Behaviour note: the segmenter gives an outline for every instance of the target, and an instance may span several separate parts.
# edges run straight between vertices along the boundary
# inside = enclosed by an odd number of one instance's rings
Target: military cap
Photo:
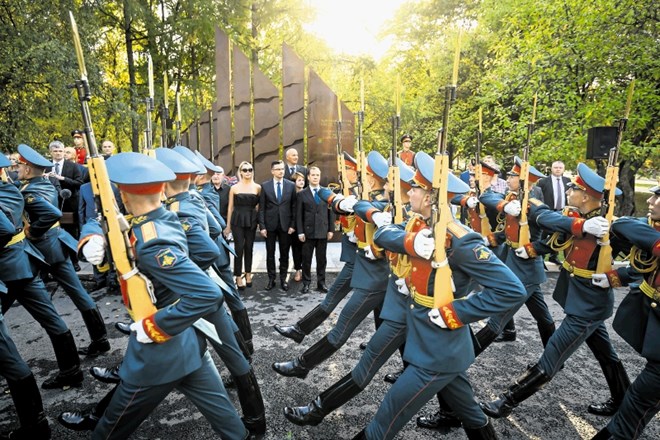
[[[357,160],[350,155],[350,154],[345,151],[342,152],[342,153],[345,165],[345,166],[349,168],[357,171]]]
[[[83,137],[84,132],[82,130],[76,129],[71,131],[71,136],[74,137]]]
[[[20,144],[17,149],[19,156],[19,162],[28,165],[38,168],[47,168],[52,167],[55,165],[46,159],[40,154],[29,146],[24,144]]]
[[[577,167],[577,174],[572,181],[568,183],[567,187],[581,190],[596,198],[601,198],[604,189],[605,179],[599,175],[585,164],[580,162]],[[622,193],[621,189],[616,188],[615,195],[621,195]]]
[[[428,191],[432,189],[433,174],[435,166],[434,160],[430,155],[425,152],[418,152],[415,156],[415,161],[416,171],[412,181],[412,186],[421,188]],[[454,194],[462,194],[467,193],[470,189],[468,185],[450,172],[448,178],[447,192]]]
[[[487,163],[483,161],[480,161],[481,166],[482,168],[482,172],[491,176],[494,176],[499,174],[500,170],[498,167],[491,163]]]
[[[109,177],[112,182],[116,183],[121,191],[133,194],[156,194],[162,191],[165,183],[176,179],[176,175],[163,163],[151,157],[139,153],[131,152],[126,152],[111,156],[106,160],[106,164]]]
[[[381,154],[375,151],[371,151],[367,156],[367,171],[373,175],[377,178],[383,181],[387,179],[389,168],[387,161]]]
[[[537,181],[541,178],[546,176],[535,168],[535,167],[530,164],[529,171],[529,182],[533,183]],[[522,164],[522,159],[516,155],[514,158],[514,164],[511,170],[506,175],[519,176]]]
[[[220,172],[220,171],[219,167],[214,164],[203,156],[202,154],[195,150],[195,154],[207,170],[215,173],[216,172]]]
[[[0,168],[9,167],[11,166],[11,161],[3,154],[1,155],[0,156]]]
[[[405,134],[401,136],[400,141],[402,144],[405,140],[409,140],[412,141],[413,139],[413,138],[410,134],[406,133]]]
[[[193,175],[196,175],[199,170],[199,167],[188,160],[179,153],[169,148],[155,148],[156,159],[163,163],[175,173],[177,177],[177,180],[184,180],[189,178]]]
[[[656,186],[650,188],[649,191],[652,193],[656,195],[660,195],[660,185],[656,185]]]
[[[196,165],[198,169],[195,174],[202,175],[207,173],[206,168],[202,162],[193,151],[186,147],[181,145],[178,145],[173,148],[173,150],[181,155],[189,161]]]
[[[396,163],[399,168],[399,173],[402,186],[408,190],[411,186],[411,182],[413,177],[415,173],[412,168],[405,164],[400,158],[396,158]]]

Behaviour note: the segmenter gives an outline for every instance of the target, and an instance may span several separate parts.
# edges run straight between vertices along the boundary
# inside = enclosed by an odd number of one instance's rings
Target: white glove
[[[466,202],[467,207],[473,209],[478,205],[479,201],[477,197],[472,196],[468,198]]]
[[[369,246],[368,246],[364,249],[365,251],[365,257],[371,260],[376,260],[377,258],[374,254],[372,248]]]
[[[446,329],[448,328],[443,318],[438,309],[434,308],[429,311],[428,314],[429,317],[431,322],[441,328]]]
[[[608,278],[606,274],[596,273],[591,276],[593,285],[601,288],[606,289],[610,287],[610,283]]]
[[[102,235],[93,235],[85,244],[82,249],[82,253],[85,258],[90,264],[95,265],[100,265],[103,261],[105,257],[105,241]]]
[[[432,255],[435,248],[435,241],[433,237],[431,237],[432,231],[429,229],[424,229],[416,234],[413,244],[413,249],[417,255],[424,259],[430,259]]]
[[[354,195],[349,195],[343,199],[339,202],[338,207],[341,211],[348,212],[353,212],[353,208],[355,204],[356,204],[358,200],[357,199]]]
[[[143,320],[135,322],[130,325],[130,330],[135,332],[137,341],[144,344],[153,343],[153,341],[146,333],[143,326]]]
[[[588,234],[593,235],[599,238],[603,237],[609,230],[609,222],[605,218],[601,216],[597,216],[586,220],[583,226],[583,232]]]
[[[354,232],[355,231],[351,231],[347,233],[348,240],[352,243],[357,243],[358,241],[358,239]]]
[[[485,246],[490,247],[491,245],[490,241],[489,241],[488,237],[484,236],[482,236],[482,239]]]
[[[406,296],[410,296],[410,292],[406,284],[406,280],[404,278],[400,278],[394,281],[397,286],[397,290],[402,294]]]
[[[513,200],[509,202],[504,206],[504,211],[505,213],[510,215],[516,217],[521,213],[521,206],[520,201],[516,200]]]
[[[388,225],[392,224],[392,218],[391,214],[383,212],[377,212],[372,215],[372,219],[375,224],[378,228]]]
[[[515,252],[516,256],[522,259],[526,259],[525,260],[530,258],[527,251],[524,246],[522,246],[515,250]]]

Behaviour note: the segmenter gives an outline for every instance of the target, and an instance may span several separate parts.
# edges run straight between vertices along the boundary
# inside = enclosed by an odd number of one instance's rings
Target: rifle
[[[397,156],[397,141],[400,119],[399,113],[392,117],[392,143],[390,155],[390,165],[388,173],[389,198],[393,224],[399,224],[403,222],[403,211],[400,192],[401,194],[400,170],[396,162]]]
[[[109,247],[108,261],[113,262],[118,274],[125,283],[122,287],[124,302],[132,318],[136,321],[151,315],[157,311],[151,282],[138,271],[128,234],[130,226],[119,210],[113,193],[104,158],[99,154],[92,125],[89,103],[91,96],[83,54],[77,27],[73,14],[70,11],[70,18],[74,43],[80,71],[80,79],[76,80],[74,86],[77,91],[80,102],[85,134],[90,155],[87,163],[90,177],[90,181],[100,215],[100,222]]]
[[[336,130],[337,142],[336,146],[337,152],[337,160],[338,172],[339,186],[341,191],[344,196],[349,196],[351,192],[350,184],[347,177],[345,169],[345,162],[344,158],[341,144],[342,122],[341,102],[340,102],[339,97],[337,101],[338,107],[338,119],[336,123]]]
[[[601,215],[607,219],[610,224],[613,220],[614,216],[616,189],[619,171],[618,162],[619,152],[630,111],[633,93],[634,89],[635,79],[630,82],[624,117],[618,121],[616,146],[609,150],[608,165],[606,173],[602,198],[601,211]],[[609,231],[599,240],[600,247],[596,273],[606,273],[612,270],[612,249],[610,243],[610,236]]]
[[[524,246],[530,243],[530,233],[528,221],[528,212],[529,194],[530,190],[529,185],[529,152],[531,143],[531,139],[534,129],[537,104],[537,94],[535,93],[534,97],[532,115],[531,121],[527,128],[527,138],[525,147],[523,149],[519,180],[520,184],[519,192],[520,196],[521,210],[519,222],[519,246]]]
[[[364,86],[364,82],[362,78],[361,79],[360,100],[361,104],[360,109],[358,112],[358,134],[357,143],[358,151],[356,155],[357,167],[359,172],[361,164],[364,160],[363,151],[363,128],[365,113]],[[356,188],[358,196],[362,195],[361,191],[363,186],[361,173],[359,173],[357,181]]]
[[[146,110],[145,146],[145,154],[152,155],[153,151],[152,138],[152,128],[151,113],[154,109],[154,94],[153,71],[153,65],[151,56],[147,53],[148,67],[148,82],[149,94],[147,98],[145,98]]]
[[[460,53],[460,32],[459,34],[454,60],[452,84],[445,86],[445,93],[442,130],[439,132],[437,149],[435,157],[432,187],[432,202],[431,227],[435,241],[435,250],[432,265],[436,271],[434,281],[434,309],[438,309],[454,300],[454,285],[450,266],[448,262],[445,245],[448,224],[451,220],[451,211],[447,199],[449,167],[449,157],[447,153],[447,140],[449,113],[451,106],[456,101],[456,94],[458,74],[458,68]]]
[[[176,132],[175,139],[175,145],[178,145],[177,146],[181,144],[181,111],[180,98],[180,94],[177,90],[176,95],[176,116],[175,125],[176,129],[175,134]]]
[[[167,72],[163,72],[163,80],[164,84],[163,91],[163,106],[161,110],[161,123],[162,127],[161,140],[161,147],[166,148],[168,145],[168,134],[167,121],[169,117],[168,101],[168,81]]]
[[[482,109],[480,108],[478,113],[479,117],[479,122],[478,129],[476,133],[475,172],[475,187],[477,200],[480,196],[481,191],[480,186],[481,186],[480,182],[482,173],[482,169],[480,157],[483,136],[482,127]],[[485,207],[479,202],[476,207],[475,210],[480,219],[480,226],[481,235],[488,238],[492,236],[492,232],[489,220],[487,216]]]

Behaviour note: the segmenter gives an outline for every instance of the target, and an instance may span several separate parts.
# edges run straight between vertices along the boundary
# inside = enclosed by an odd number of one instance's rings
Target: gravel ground
[[[276,333],[271,326],[277,323],[292,323],[320,302],[323,295],[316,292],[299,294],[299,283],[293,283],[288,292],[275,289],[269,292],[263,290],[267,280],[264,274],[257,274],[252,288],[243,291],[244,300],[250,313],[255,339],[254,367],[264,396],[268,423],[267,440],[294,439],[349,439],[368,423],[389,387],[383,380],[384,374],[398,370],[402,364],[397,353],[383,368],[366,390],[316,427],[302,428],[289,423],[282,415],[283,406],[306,404],[321,391],[346,374],[360,358],[359,343],[368,340],[373,331],[373,321],[370,317],[357,328],[353,336],[342,349],[303,380],[280,377],[271,368],[271,362],[292,359],[324,335],[336,320],[341,305],[323,325],[298,345]],[[585,345],[566,363],[566,368],[540,392],[526,401],[508,418],[493,421],[500,439],[590,439],[608,420],[586,412],[587,404],[608,398],[607,385],[593,356]],[[113,322],[127,318],[119,297],[106,295],[103,290],[92,293],[106,321],[112,348],[110,354],[94,359],[81,359],[86,376],[83,387],[64,391],[42,390],[45,407],[52,424],[54,439],[85,438],[89,435],[66,430],[56,422],[57,415],[63,411],[87,407],[97,401],[111,387],[94,380],[87,372],[91,366],[111,366],[121,359],[127,339],[113,328]],[[469,374],[478,399],[492,399],[531,363],[537,360],[542,350],[534,320],[524,307],[516,317],[518,340],[512,343],[494,344],[470,367]],[[175,392],[164,401],[133,435],[134,439],[170,439],[185,440],[215,438],[214,433],[187,399]],[[48,336],[20,306],[15,306],[7,313],[6,322],[21,354],[28,363],[40,384],[57,369]],[[79,346],[88,344],[88,336],[80,315],[62,291],[58,290],[54,296],[54,303],[71,329]],[[632,380],[644,366],[644,360],[610,329],[613,342]],[[399,439],[466,439],[461,428],[442,434],[417,428],[413,420],[399,433]],[[0,398],[0,430],[9,429],[16,417],[5,383],[0,386],[5,391]],[[557,274],[550,274],[544,291],[553,316],[559,322],[563,316],[561,309],[551,298]],[[641,439],[660,439],[660,417],[656,416]],[[627,290],[619,289],[616,293],[616,304],[621,300]],[[423,413],[435,411],[435,401],[423,408]],[[222,374],[227,374],[217,356],[213,355]],[[230,395],[239,408],[235,391],[229,390]],[[332,283],[334,275],[328,274],[328,283]]]

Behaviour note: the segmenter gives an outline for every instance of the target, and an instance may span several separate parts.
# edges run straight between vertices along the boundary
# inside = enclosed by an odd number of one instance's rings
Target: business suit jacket
[[[284,178],[282,182],[282,196],[279,202],[276,195],[274,180],[271,179],[261,184],[262,188],[260,195],[258,221],[260,230],[275,231],[279,230],[286,231],[290,228],[295,228],[296,196],[295,185],[291,181]]]
[[[555,184],[553,176],[548,176],[539,180],[536,185],[540,188],[543,194],[543,202],[547,205],[552,209],[554,209],[555,201]],[[565,191],[567,188],[567,184],[571,181],[569,178],[562,176],[562,180]],[[564,193],[564,206],[566,205],[567,199]]]
[[[304,166],[300,165],[296,165],[292,168],[294,168],[294,173],[299,173],[303,174],[304,177],[305,175],[305,185],[307,185],[307,168]],[[289,166],[285,161],[284,164],[285,170],[284,179],[289,180],[291,180],[291,177],[293,173],[290,172]]]
[[[327,239],[327,232],[334,232],[335,215],[326,202],[320,200],[318,204],[315,201],[312,189],[308,187],[297,193],[296,220],[296,234],[305,234],[306,239]]]
[[[81,169],[83,167],[78,164],[65,159],[62,164],[61,175],[64,179],[59,182],[61,189],[69,189],[71,192],[71,197],[63,201],[59,198],[59,202],[62,206],[62,211],[71,212],[75,213],[74,217],[77,221],[78,205],[78,198],[79,190],[84,181],[83,173]]]

